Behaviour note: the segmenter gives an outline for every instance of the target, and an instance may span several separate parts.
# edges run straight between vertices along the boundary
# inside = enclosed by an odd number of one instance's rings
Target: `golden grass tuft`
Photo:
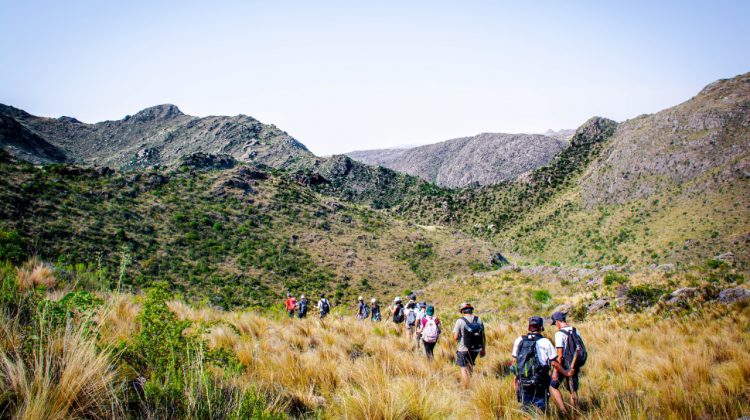
[[[98,351],[95,341],[81,328],[74,329],[69,327],[60,332],[39,331],[39,345],[33,349],[32,360],[24,360],[18,352],[0,350],[0,381],[4,390],[3,397],[9,404],[13,417],[21,419],[106,418],[120,417],[123,413],[118,399],[120,382],[111,355],[108,351]]]
[[[49,289],[52,289],[57,283],[53,270],[47,265],[35,258],[33,258],[16,269],[16,277],[18,286],[20,290],[26,290],[34,288],[38,286],[44,286]]]

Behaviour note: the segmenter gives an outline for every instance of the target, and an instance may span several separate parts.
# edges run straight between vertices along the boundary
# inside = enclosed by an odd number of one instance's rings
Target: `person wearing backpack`
[[[320,319],[324,318],[329,314],[330,310],[330,304],[328,300],[326,299],[325,294],[321,294],[320,296],[320,300],[318,302],[317,307],[319,311],[319,315]]]
[[[404,312],[404,307],[399,296],[394,299],[394,305],[390,309],[390,310],[394,324],[398,327],[399,325],[404,322],[405,315]],[[398,328],[396,329],[400,334],[400,329]]]
[[[511,354],[515,361],[513,369],[516,376],[515,383],[518,401],[525,407],[536,407],[542,411],[546,410],[549,394],[549,389],[551,380],[550,373],[550,368],[567,377],[573,375],[574,371],[566,371],[559,362],[557,352],[550,340],[542,336],[541,332],[544,330],[542,317],[534,316],[529,318],[528,333],[519,337],[515,340]]]
[[[569,325],[566,321],[566,315],[561,312],[556,312],[551,315],[552,325],[558,328],[554,335],[554,340],[558,358],[565,369],[570,369],[574,370],[574,374],[570,377],[560,377],[557,371],[553,372],[551,380],[550,392],[554,400],[561,412],[566,413],[567,411],[564,405],[561,393],[559,389],[560,385],[564,383],[571,395],[571,403],[573,408],[576,408],[578,401],[579,377],[580,369],[586,363],[587,357],[587,352],[584,343],[577,330]]]
[[[460,307],[460,312],[462,316],[456,321],[453,331],[453,338],[458,343],[458,347],[456,355],[456,363],[461,369],[463,387],[468,387],[470,378],[473,372],[473,368],[475,364],[477,356],[485,357],[485,351],[486,341],[483,322],[478,317],[473,315],[474,308],[468,303],[463,303]]]
[[[433,356],[434,348],[441,333],[440,322],[438,318],[434,314],[434,306],[429,306],[426,308],[425,315],[418,321],[418,333],[421,338],[427,358],[432,360]]]
[[[374,322],[380,322],[381,320],[381,314],[380,307],[378,303],[376,298],[372,298],[371,301],[371,321]]]
[[[415,342],[416,346],[415,347],[415,351],[419,351],[422,342],[421,337],[421,324],[422,320],[426,315],[426,310],[427,306],[426,302],[422,302],[417,305],[416,314],[416,321]]]
[[[300,301],[298,302],[297,303],[297,315],[299,319],[306,318],[306,317],[308,309],[308,301],[305,296],[306,295],[301,295]]]
[[[407,341],[413,339],[415,336],[417,320],[417,305],[414,300],[410,300],[406,305],[405,314],[405,327]]]
[[[285,302],[285,308],[288,314],[289,318],[293,318],[295,314],[296,304],[297,303],[295,298],[294,298],[290,292],[287,293],[287,298]]]
[[[359,296],[358,300],[357,319],[358,320],[360,321],[365,320],[369,318],[370,311],[369,307],[365,302],[363,297]]]

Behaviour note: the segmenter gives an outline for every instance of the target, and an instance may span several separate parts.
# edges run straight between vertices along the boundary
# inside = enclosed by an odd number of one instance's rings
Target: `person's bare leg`
[[[574,409],[578,407],[578,396],[577,391],[571,391],[571,397],[572,405]]]
[[[555,403],[562,414],[564,415],[568,414],[564,404],[561,393],[558,389],[551,387],[550,388],[550,393]]]
[[[471,374],[471,368],[469,367],[461,367],[462,381],[462,386],[466,389],[468,388]]]

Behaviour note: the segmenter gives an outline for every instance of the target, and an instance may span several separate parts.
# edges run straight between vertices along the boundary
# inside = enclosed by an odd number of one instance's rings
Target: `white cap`
[[[401,298],[397,296],[394,300],[394,302],[400,302],[401,300]]]
[[[305,299],[305,295],[301,295],[301,299]]]
[[[364,296],[359,296],[358,300],[362,301],[363,299],[364,301],[363,297]]]
[[[371,301],[371,303],[374,303],[372,304],[376,303],[376,298],[372,298]]]

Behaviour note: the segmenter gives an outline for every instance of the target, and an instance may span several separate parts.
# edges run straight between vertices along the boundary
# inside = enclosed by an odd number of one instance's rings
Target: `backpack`
[[[563,361],[566,369],[569,369],[575,355],[577,352],[578,355],[575,368],[579,368],[585,365],[587,358],[587,351],[585,346],[575,328],[571,329],[573,331],[559,330],[567,336],[566,344],[563,353]]]
[[[365,319],[369,317],[370,311],[369,306],[363,303],[363,304],[360,305],[359,310],[359,315],[361,319]]]
[[[412,308],[411,308],[407,310],[406,319],[407,325],[412,326],[416,325],[417,315],[416,311]]]
[[[426,322],[424,327],[422,330],[422,338],[424,342],[429,343],[434,343],[437,341],[439,333],[437,325],[434,317],[430,316],[426,318]]]
[[[328,314],[330,310],[330,306],[328,301],[326,300],[328,299],[321,299],[321,314]]]
[[[530,334],[522,337],[522,341],[519,343],[516,361],[516,371],[520,386],[523,390],[532,391],[540,389],[549,386],[549,367],[541,364],[537,356],[537,341],[543,338],[541,334]]]
[[[308,302],[305,300],[306,301],[301,301],[298,303],[299,307],[299,314],[300,316],[304,316],[306,314],[307,310],[307,306]]]
[[[470,324],[464,317],[463,338],[464,345],[468,348],[469,351],[480,351],[483,347],[484,326],[480,321],[478,317],[475,316]]]
[[[398,324],[404,321],[404,311],[403,306],[400,305],[396,307],[396,311],[393,316],[393,322]]]

